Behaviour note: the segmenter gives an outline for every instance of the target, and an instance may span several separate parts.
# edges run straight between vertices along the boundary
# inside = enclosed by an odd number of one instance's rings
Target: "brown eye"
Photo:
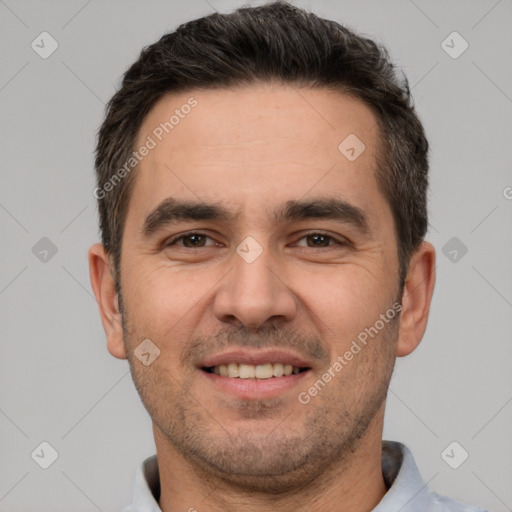
[[[182,247],[191,248],[201,248],[207,246],[205,243],[207,239],[212,239],[203,233],[195,232],[191,232],[179,236],[169,241],[165,246],[173,246],[177,245]],[[179,243],[181,240],[183,243]],[[208,245],[214,245],[213,243]]]
[[[187,247],[198,247],[198,246],[202,247],[206,238],[202,235],[200,234],[191,234],[183,237],[184,245]],[[190,245],[185,242],[189,240],[191,245]]]
[[[336,238],[326,233],[318,232],[312,232],[304,235],[299,241],[307,240],[306,245],[302,244],[297,244],[302,247],[315,248],[325,248],[337,246],[344,246],[348,243],[342,239]]]
[[[307,238],[312,241],[312,245],[308,245],[311,247],[325,247],[329,245],[329,241],[333,238],[326,235],[320,234],[313,234],[311,235],[307,235],[306,239]]]

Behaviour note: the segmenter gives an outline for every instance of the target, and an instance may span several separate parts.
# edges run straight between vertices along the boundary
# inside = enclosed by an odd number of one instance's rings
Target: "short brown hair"
[[[423,240],[427,230],[428,145],[422,125],[415,112],[406,76],[399,78],[385,48],[334,21],[326,20],[280,0],[263,6],[241,8],[229,14],[217,13],[182,24],[174,32],[166,34],[158,41],[142,50],[138,59],[124,75],[121,87],[107,104],[105,119],[98,133],[95,164],[98,184],[94,194],[98,199],[102,243],[113,261],[116,285],[119,286],[122,236],[135,173],[129,172],[105,194],[106,187],[133,152],[140,126],[153,105],[167,93],[199,89],[239,86],[264,81],[274,81],[308,87],[327,87],[350,95],[362,101],[377,115],[379,126],[380,153],[377,165],[376,179],[380,190],[389,202],[394,218],[399,260],[399,283],[402,290],[411,256]]]

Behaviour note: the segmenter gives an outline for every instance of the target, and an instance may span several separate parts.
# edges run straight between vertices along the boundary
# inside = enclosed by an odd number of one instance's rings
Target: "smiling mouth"
[[[239,363],[231,363],[224,365],[213,366],[207,367],[202,367],[203,371],[221,376],[222,377],[257,380],[284,377],[305,372],[311,369],[310,367],[295,367],[289,364],[277,363],[270,363],[255,365]]]

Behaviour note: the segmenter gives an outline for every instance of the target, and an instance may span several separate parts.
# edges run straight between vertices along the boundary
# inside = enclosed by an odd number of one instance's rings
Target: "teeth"
[[[273,368],[272,364],[264,364],[260,365],[255,366],[255,377],[259,378],[260,379],[267,379],[273,377]]]
[[[274,377],[288,376],[293,374],[295,375],[300,372],[300,368],[287,364],[277,363],[273,364],[269,363],[257,365],[230,363],[227,365],[221,365],[213,367],[212,371],[216,374],[225,377],[248,379],[268,379]]]
[[[282,363],[277,363],[273,365],[273,373],[274,377],[281,377],[283,374],[284,376],[284,368]]]
[[[239,365],[235,363],[231,363],[227,365],[228,372],[228,376],[231,377],[238,377],[240,376],[239,371]]]
[[[241,364],[239,366],[239,375],[241,379],[254,378],[255,376],[255,368],[253,365]]]

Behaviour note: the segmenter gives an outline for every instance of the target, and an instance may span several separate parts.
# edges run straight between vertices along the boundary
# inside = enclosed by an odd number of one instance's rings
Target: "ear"
[[[122,316],[119,310],[119,305],[109,256],[106,252],[103,245],[98,243],[91,246],[88,253],[90,278],[91,284],[98,304],[102,322],[107,338],[107,347],[109,352],[115,357],[121,359],[126,359],[126,354],[123,341]]]
[[[435,282],[435,248],[430,242],[423,242],[411,258],[404,288],[398,341],[396,353],[397,357],[406,356],[415,350],[423,337],[426,328]]]

